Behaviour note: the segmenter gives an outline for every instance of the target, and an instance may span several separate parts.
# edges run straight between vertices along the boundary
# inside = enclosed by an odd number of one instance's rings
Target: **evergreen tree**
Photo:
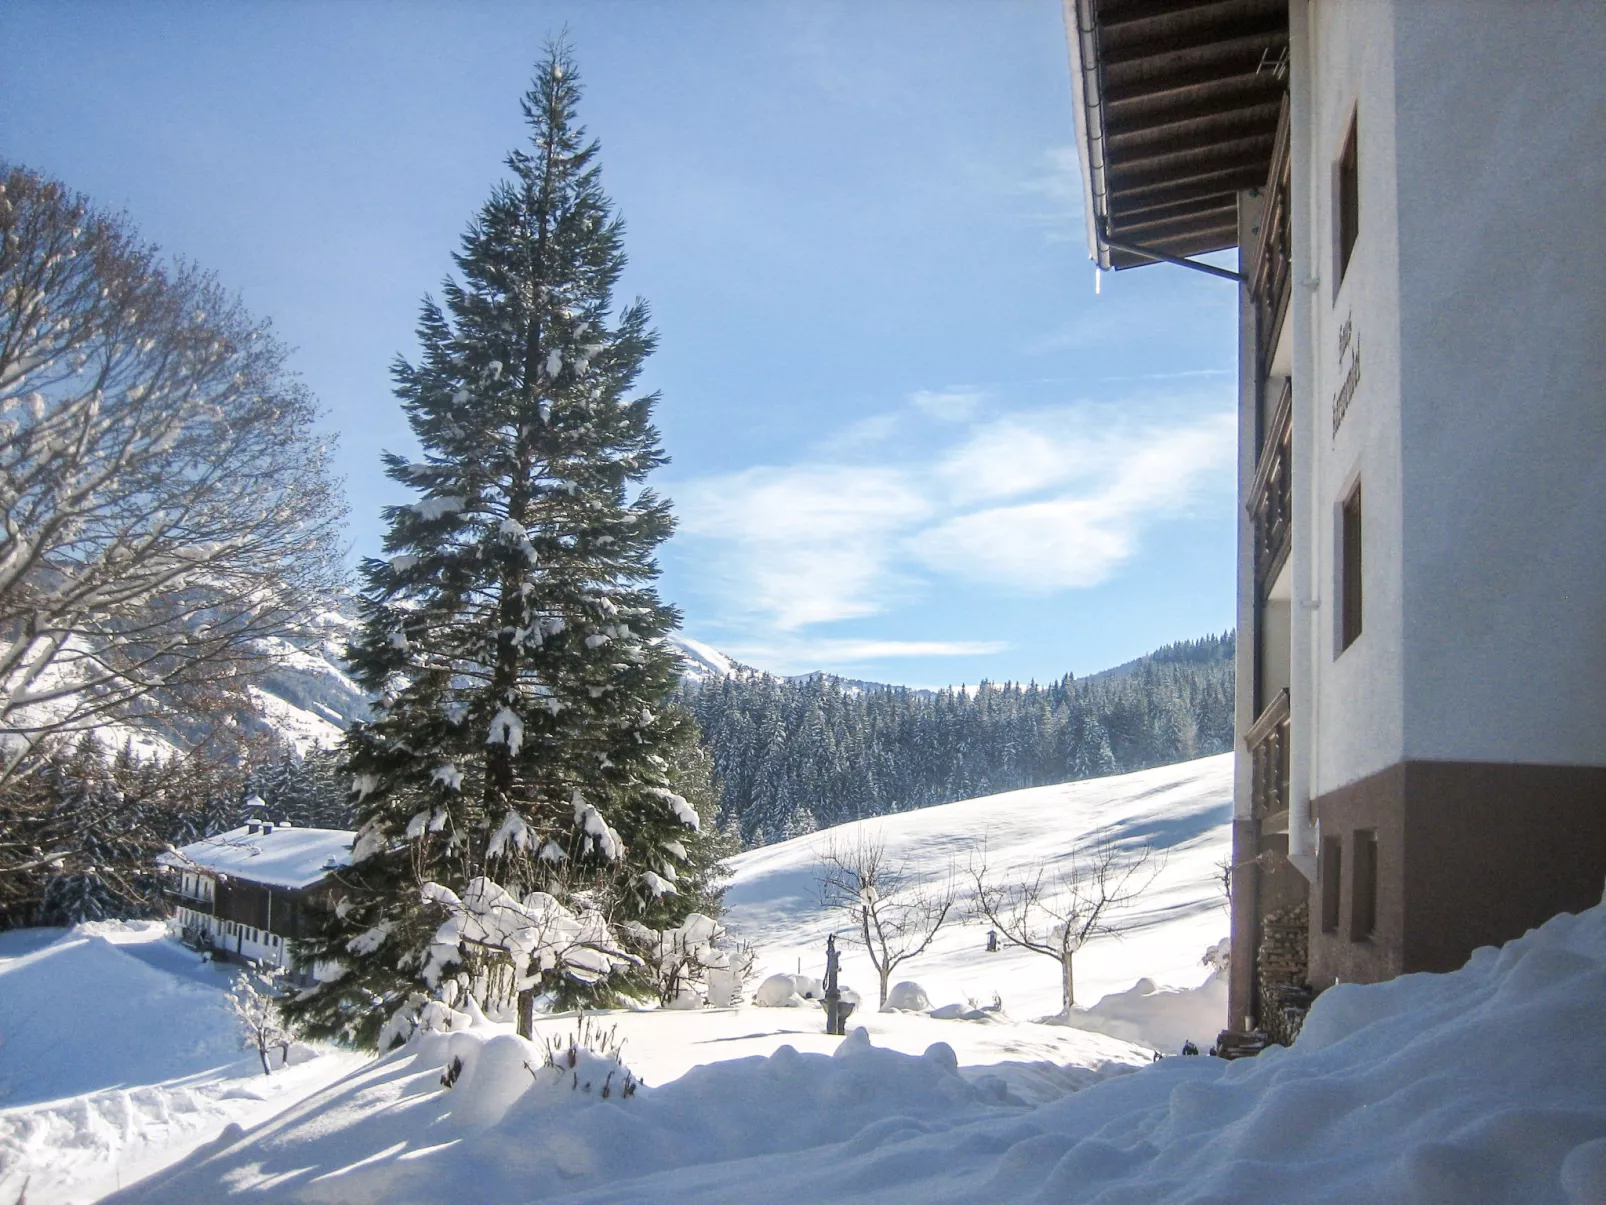
[[[294,1006],[308,1028],[377,1043],[383,1023],[427,990],[448,1007],[471,990],[492,1010],[517,995],[520,1030],[528,1035],[538,991],[571,1001],[604,1000],[619,987],[613,925],[657,917],[688,857],[683,841],[697,814],[671,787],[667,773],[682,721],[666,706],[678,660],[662,639],[678,619],[653,591],[654,551],[673,529],[668,505],[640,483],[664,460],[650,416],[656,397],[630,395],[654,340],[643,301],[614,310],[612,292],[624,265],[622,226],[601,189],[596,145],[575,122],[579,85],[567,47],[551,46],[523,103],[530,144],[507,158],[511,179],[496,188],[465,234],[441,307],[426,299],[419,329],[422,360],[395,366],[396,391],[425,456],[417,463],[387,455],[388,475],[420,493],[415,504],[388,509],[387,559],[364,562],[363,633],[349,653],[358,680],[379,697],[373,721],[350,730],[345,747],[358,801],[359,834],[338,914],[304,952],[341,970]],[[489,898],[499,890],[530,907],[562,907],[581,917],[583,956],[527,961],[503,943],[437,940],[452,899]]]

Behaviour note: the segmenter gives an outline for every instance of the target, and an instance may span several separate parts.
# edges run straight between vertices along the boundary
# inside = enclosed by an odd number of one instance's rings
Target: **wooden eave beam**
[[[1125,80],[1115,81],[1107,80],[1104,96],[1105,106],[1118,106],[1135,101],[1168,99],[1180,105],[1188,104],[1195,90],[1228,84],[1251,87],[1258,74],[1265,77],[1268,91],[1280,91],[1281,84],[1270,71],[1258,71],[1265,49],[1249,46],[1230,56],[1222,56],[1214,61],[1170,64],[1166,69],[1145,72],[1129,71]]]
[[[1145,123],[1129,123],[1112,134],[1107,127],[1104,141],[1107,155],[1118,160],[1153,147],[1175,144],[1197,145],[1262,134],[1268,129],[1275,130],[1280,106],[1275,98],[1252,104],[1223,104],[1203,115],[1182,110],[1167,119],[1163,114]]]
[[[1154,223],[1189,217],[1203,211],[1226,206],[1236,208],[1236,193],[1223,191],[1203,196],[1190,198],[1163,204],[1128,208],[1115,215],[1115,227],[1122,230],[1130,230],[1138,223]]]
[[[1212,76],[1188,89],[1114,101],[1106,100],[1103,117],[1106,138],[1131,128],[1208,116],[1224,111],[1255,106],[1280,100],[1285,87],[1271,72],[1249,73],[1232,76]]]
[[[1101,61],[1107,73],[1133,63],[1165,64],[1170,61],[1211,60],[1221,55],[1232,55],[1247,47],[1261,53],[1267,48],[1287,44],[1287,16],[1274,13],[1249,12],[1190,29],[1179,28],[1177,23],[1155,24],[1146,36],[1130,36],[1101,27]]]
[[[1191,214],[1173,214],[1158,221],[1146,220],[1117,224],[1110,232],[1112,238],[1119,241],[1164,247],[1173,240],[1183,240],[1205,231],[1216,231],[1236,224],[1236,205],[1217,202],[1202,205]]]
[[[1237,245],[1236,231],[1215,241],[1200,240],[1183,245],[1154,248],[1176,256],[1188,258],[1228,249]],[[1118,269],[1142,266],[1153,263],[1152,259],[1111,248],[1110,253],[1112,267]]]
[[[1149,183],[1200,174],[1201,169],[1228,170],[1237,167],[1269,163],[1275,139],[1274,128],[1264,133],[1205,144],[1184,144],[1175,148],[1153,148],[1150,154],[1112,159],[1115,165],[1108,173],[1111,192],[1118,192]]]
[[[1183,214],[1173,214],[1158,219],[1146,217],[1142,220],[1122,223],[1111,229],[1111,235],[1118,240],[1144,245],[1166,246],[1169,241],[1189,239],[1203,233],[1215,234],[1236,227],[1237,211],[1235,199]]]
[[[1122,192],[1111,192],[1109,206],[1111,221],[1118,222],[1127,214],[1162,205],[1222,194],[1235,193],[1245,189],[1262,186],[1265,182],[1265,165],[1257,165],[1205,173],[1195,177],[1161,182]]]
[[[1216,77],[1253,74],[1268,54],[1275,54],[1288,45],[1288,35],[1284,33],[1258,33],[1207,43],[1190,45],[1114,62],[1100,62],[1108,99],[1123,95],[1126,90],[1151,81],[1166,81],[1196,72],[1205,71]]]
[[[1128,31],[1136,27],[1164,26],[1182,32],[1212,25],[1247,12],[1274,12],[1282,14],[1286,25],[1287,0],[1097,0],[1097,17],[1101,31]]]

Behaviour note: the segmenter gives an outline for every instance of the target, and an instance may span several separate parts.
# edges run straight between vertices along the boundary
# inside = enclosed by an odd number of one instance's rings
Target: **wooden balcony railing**
[[[1263,376],[1269,371],[1288,306],[1291,275],[1290,156],[1289,107],[1285,93],[1279,119],[1250,279],[1250,288],[1256,310],[1256,335],[1259,369]]]
[[[1290,699],[1288,689],[1283,689],[1264,709],[1246,734],[1246,743],[1252,756],[1251,797],[1252,813],[1256,819],[1264,819],[1285,811],[1289,804],[1290,763],[1289,758],[1290,723]]]
[[[1255,578],[1258,596],[1264,599],[1288,557],[1291,541],[1292,495],[1292,395],[1291,380],[1285,379],[1262,446],[1247,505],[1253,526]]]
[[[213,901],[194,895],[189,894],[178,887],[169,887],[164,889],[165,896],[171,902],[197,912],[209,915],[213,914],[215,910]]]

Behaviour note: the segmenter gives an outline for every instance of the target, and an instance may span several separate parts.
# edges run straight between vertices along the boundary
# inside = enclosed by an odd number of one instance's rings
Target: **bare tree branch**
[[[210,276],[187,264],[165,265],[122,218],[97,211],[82,197],[27,170],[0,168],[0,789],[36,764],[42,748],[113,721],[134,725],[163,724],[225,694],[243,706],[246,676],[266,666],[326,603],[341,574],[338,540],[344,506],[313,425],[317,410],[306,390],[287,373],[285,348]]]
[[[1051,874],[1041,866],[1027,879],[1001,883],[990,876],[984,845],[974,852],[970,868],[972,912],[987,923],[1008,944],[1055,960],[1062,970],[1062,1016],[1068,1017],[1074,1004],[1073,959],[1088,940],[1101,936],[1119,936],[1133,926],[1130,907],[1162,871],[1164,861],[1150,845],[1124,846],[1106,831],[1092,834]]]
[[[923,954],[954,910],[957,889],[951,873],[943,883],[929,886],[918,885],[903,864],[888,858],[882,838],[861,833],[856,840],[834,842],[823,851],[816,875],[822,905],[847,917],[855,928],[849,939],[865,947],[879,978],[879,1006],[886,1006],[892,973],[899,965]]]

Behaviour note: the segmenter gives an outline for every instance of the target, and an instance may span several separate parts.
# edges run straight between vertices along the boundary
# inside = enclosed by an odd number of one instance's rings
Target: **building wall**
[[[1606,15],[1595,1],[1419,0],[1397,5],[1394,34],[1399,116],[1399,242],[1402,313],[1406,544],[1405,750],[1412,759],[1606,766]]]
[[[1598,903],[1606,864],[1606,380],[1606,84],[1606,26],[1598,6],[1562,0],[1527,6],[1496,0],[1415,0],[1390,4],[1335,1],[1312,7],[1313,159],[1336,159],[1352,89],[1360,112],[1361,220],[1354,264],[1327,307],[1320,286],[1313,309],[1317,401],[1335,394],[1341,369],[1322,332],[1347,316],[1363,345],[1361,383],[1312,480],[1318,507],[1343,497],[1346,471],[1361,472],[1365,519],[1365,632],[1348,652],[1318,662],[1315,817],[1344,850],[1341,925],[1323,933],[1315,919],[1322,883],[1313,892],[1311,979],[1316,986],[1460,966],[1475,947],[1509,940],[1557,913]],[[1356,832],[1373,831],[1378,840],[1378,929],[1365,940],[1350,934]],[[1333,239],[1332,189],[1312,189],[1311,242]],[[1336,521],[1316,527],[1327,598],[1335,597]],[[1393,705],[1397,730],[1382,733],[1376,717]],[[1335,614],[1315,634],[1334,650]]]
[[[221,882],[207,874],[184,872],[180,879],[182,895],[208,907],[189,907],[182,898],[174,905],[173,918],[191,939],[244,960],[268,966],[289,967],[293,960],[293,941],[303,933],[303,901],[306,893],[232,878]]]
[[[1307,551],[1302,568],[1311,606],[1300,608],[1297,582],[1293,620],[1311,664],[1314,739],[1308,787],[1313,798],[1377,773],[1404,757],[1403,586],[1399,570],[1403,533],[1401,456],[1398,234],[1392,5],[1381,0],[1311,4],[1308,11],[1309,79],[1292,83],[1310,89],[1308,125],[1294,131],[1295,169],[1302,172],[1309,191],[1296,239],[1305,255],[1296,272],[1310,344],[1305,371],[1295,373],[1296,404],[1308,427],[1312,450],[1307,478],[1294,486],[1307,502],[1299,535]],[[1349,648],[1340,649],[1339,508],[1358,480],[1362,488],[1363,632]],[[1357,132],[1360,173],[1359,233],[1347,269],[1340,278],[1337,248],[1337,165],[1353,118]],[[1355,370],[1342,421],[1335,426],[1335,406]]]

